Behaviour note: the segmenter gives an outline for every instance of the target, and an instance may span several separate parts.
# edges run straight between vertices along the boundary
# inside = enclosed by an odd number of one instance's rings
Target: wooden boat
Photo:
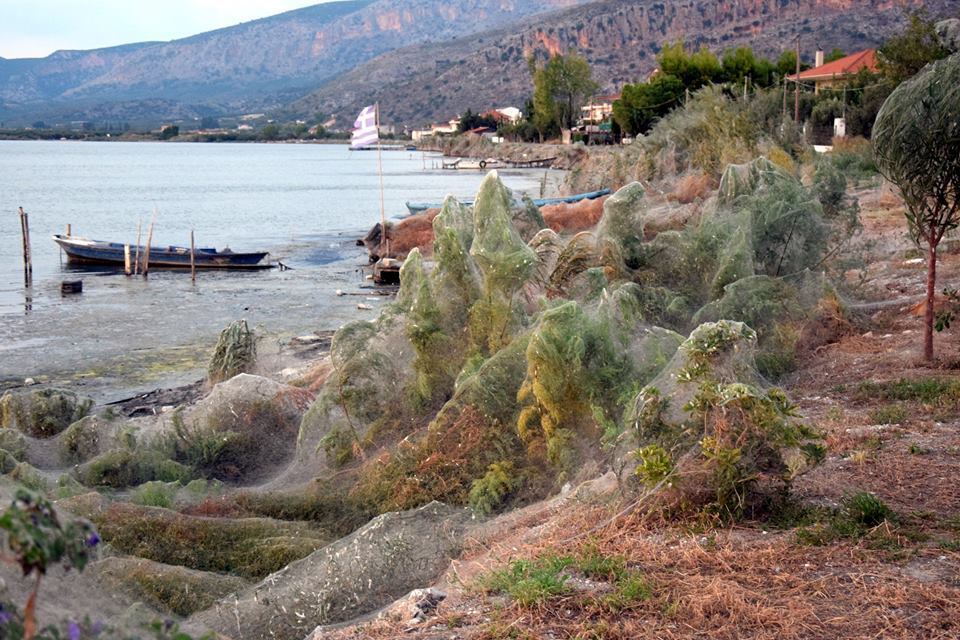
[[[115,265],[122,268],[125,264],[125,245],[121,243],[108,242],[58,234],[53,237],[67,255],[69,263]],[[227,249],[219,251],[214,248],[196,248],[194,256],[196,269],[271,269],[274,265],[262,262],[269,252],[238,253]],[[160,247],[151,245],[149,255],[149,268],[191,268],[191,253],[189,247],[170,246]],[[137,246],[130,246],[131,259],[138,252]],[[141,258],[145,255],[145,247],[140,246],[139,251]]]
[[[571,204],[585,200],[594,199],[608,195],[612,192],[609,188],[596,191],[589,192],[562,197],[533,199],[533,203],[539,207],[558,204]],[[435,208],[438,209],[442,207],[442,203],[425,203],[407,202],[406,205],[411,214],[421,213],[426,210]],[[471,199],[458,200],[462,204],[466,206],[472,206],[475,202]],[[519,206],[522,202],[516,199],[514,204]]]

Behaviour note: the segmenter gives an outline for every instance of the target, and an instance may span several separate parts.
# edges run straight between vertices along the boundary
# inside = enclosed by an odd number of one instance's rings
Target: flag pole
[[[377,154],[378,166],[381,224],[381,238],[385,244],[385,253],[389,255],[389,241],[387,238],[387,231],[385,221],[384,186],[383,180],[382,161],[381,144],[379,127],[380,125],[379,106],[379,102],[375,102],[375,124],[377,136]]]

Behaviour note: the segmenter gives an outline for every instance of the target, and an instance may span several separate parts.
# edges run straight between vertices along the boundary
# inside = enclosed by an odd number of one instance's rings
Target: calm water
[[[335,297],[335,290],[358,291],[363,281],[358,268],[366,259],[352,242],[380,218],[376,154],[351,152],[341,145],[42,142],[0,142],[0,246],[0,379],[40,378],[53,383],[90,386],[95,395],[109,396],[108,387],[146,388],[196,375],[205,353],[222,327],[241,316],[271,333],[286,335],[331,328],[374,313],[355,309],[362,297]],[[155,214],[154,245],[189,244],[189,231],[194,228],[198,246],[229,247],[236,251],[267,250],[294,269],[246,273],[200,272],[195,286],[187,274],[156,271],[148,279],[68,268],[51,236],[71,224],[74,235],[134,244],[138,221],[146,228]],[[406,200],[440,200],[446,195],[473,196],[483,176],[479,173],[430,170],[431,161],[418,153],[395,151],[383,153],[387,216],[404,213]],[[24,289],[17,206],[29,212],[35,270],[32,290]],[[543,173],[507,172],[502,178],[514,190],[537,194]],[[83,278],[84,294],[62,298],[59,288],[61,280]]]

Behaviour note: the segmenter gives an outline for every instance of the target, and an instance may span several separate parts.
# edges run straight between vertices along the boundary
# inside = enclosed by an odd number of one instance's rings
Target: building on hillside
[[[459,117],[450,120],[444,124],[432,124],[431,127],[432,135],[450,135],[455,133],[459,130],[460,121]]]
[[[413,142],[418,142],[426,138],[434,136],[452,135],[459,130],[460,120],[458,117],[445,123],[439,124],[432,124],[428,127],[421,129],[415,129],[410,131],[410,137]]]
[[[490,110],[481,114],[481,117],[489,118],[498,124],[515,124],[521,120],[523,116],[522,111],[515,107],[504,107]]]
[[[580,124],[599,124],[609,120],[613,112],[613,103],[621,98],[619,94],[594,96],[589,103],[581,107],[581,111]]]
[[[816,51],[816,64],[813,68],[803,71],[799,75],[793,74],[787,77],[789,81],[794,82],[799,78],[800,83],[813,83],[817,94],[822,89],[840,86],[848,82],[865,69],[874,72],[878,71],[876,49],[867,49],[824,64],[823,51]]]

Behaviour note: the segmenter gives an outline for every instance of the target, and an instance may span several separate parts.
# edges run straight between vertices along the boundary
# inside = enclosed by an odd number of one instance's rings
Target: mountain
[[[375,0],[350,0],[316,5],[174,41],[141,43],[87,51],[60,51],[40,59],[0,59],[0,120],[21,121],[75,117],[81,119],[105,118],[116,111],[116,102],[126,105],[122,113],[137,115],[136,101],[144,101],[141,116],[162,118],[185,113],[236,112],[267,109],[294,99],[331,78],[389,51],[423,42],[439,42],[498,27],[538,13],[581,4],[587,0]]]
[[[476,110],[509,105],[522,106],[532,91],[526,58],[532,54],[542,61],[550,54],[574,50],[589,59],[595,77],[608,92],[619,90],[625,83],[640,80],[656,67],[655,55],[664,42],[682,39],[693,47],[706,46],[717,52],[740,45],[750,45],[759,54],[775,57],[801,37],[802,56],[811,61],[815,48],[854,50],[876,46],[905,23],[905,8],[925,6],[933,16],[957,12],[954,0],[718,0],[603,0],[526,19],[512,25],[448,42],[417,44],[376,58],[332,80],[288,107],[286,114],[322,112],[351,117],[365,104],[380,101],[385,121],[414,125],[447,119],[469,108]]]

